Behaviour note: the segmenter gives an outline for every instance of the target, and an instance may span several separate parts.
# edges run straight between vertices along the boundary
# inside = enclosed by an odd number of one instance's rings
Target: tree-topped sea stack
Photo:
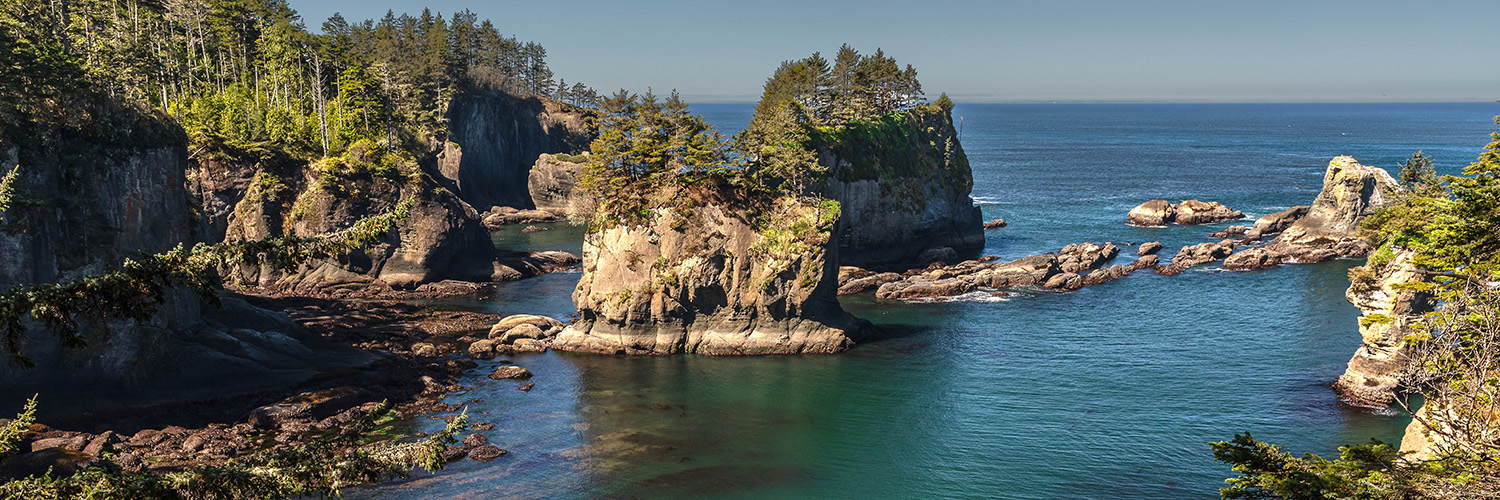
[[[944,95],[934,104],[924,104],[914,68],[902,67],[881,51],[863,56],[845,44],[831,64],[818,53],[801,60],[784,62],[768,82],[754,119],[737,139],[749,155],[795,148],[820,165],[812,191],[840,202],[844,213],[836,231],[842,265],[869,267],[908,267],[982,248],[984,241],[981,213],[971,200],[972,174],[952,121],[952,102]]]
[[[864,323],[845,313],[836,300],[836,267],[831,232],[840,215],[838,202],[802,194],[811,162],[797,162],[796,149],[754,161],[727,155],[723,140],[674,95],[663,103],[651,94],[638,96],[622,91],[602,103],[607,116],[578,186],[596,199],[584,245],[584,273],[572,297],[581,317],[550,344],[558,350],[628,354],[692,353],[722,355],[830,353],[850,347]]]

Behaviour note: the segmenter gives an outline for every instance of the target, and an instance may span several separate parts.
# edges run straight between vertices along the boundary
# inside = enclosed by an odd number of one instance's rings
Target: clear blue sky
[[[465,7],[490,20],[504,33],[545,45],[554,73],[570,82],[582,81],[603,91],[622,88],[663,92],[676,88],[692,102],[752,102],[778,63],[820,51],[829,56],[845,41],[864,52],[882,48],[901,63],[915,65],[928,95],[946,92],[961,102],[1070,101],[1468,101],[1500,99],[1499,0],[1426,1],[1218,0],[1168,1],[870,1],[776,0],[627,2],[596,0],[553,0],[470,2],[451,0],[290,0],[313,31],[334,11],[353,21],[382,16],[387,10],[417,14],[426,6],[447,16]]]

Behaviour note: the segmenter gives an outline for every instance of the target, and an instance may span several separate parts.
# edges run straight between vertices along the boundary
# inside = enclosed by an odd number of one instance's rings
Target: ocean
[[[1407,416],[1343,406],[1329,388],[1359,344],[1355,308],[1345,301],[1346,273],[1357,261],[1336,261],[1247,272],[1225,272],[1211,263],[1174,277],[1145,272],[1066,294],[1035,290],[1002,299],[925,303],[878,300],[869,293],[841,298],[849,312],[903,333],[838,355],[729,358],[690,356],[627,358],[546,353],[512,358],[535,373],[533,391],[517,391],[520,382],[484,379],[496,361],[486,362],[465,382],[476,390],[448,398],[450,403],[468,401],[471,420],[496,424],[483,434],[510,453],[492,462],[461,461],[441,472],[351,493],[354,498],[709,498],[742,499],[812,498],[1213,499],[1231,470],[1213,460],[1207,444],[1245,431],[1295,452],[1335,455],[1340,444],[1400,440]],[[1496,103],[1416,104],[960,104],[954,111],[974,174],[974,197],[987,219],[1005,218],[1010,227],[988,232],[985,254],[1008,259],[1060,249],[1069,243],[1163,241],[1166,256],[1184,244],[1213,241],[1205,234],[1313,199],[1329,159],[1342,154],[1393,171],[1417,149],[1434,157],[1440,173],[1457,173],[1483,150],[1500,109]],[[533,313],[566,319],[574,313],[569,296],[579,276],[575,271],[504,284],[492,295],[443,300],[439,304],[507,314]],[[1204,226],[1141,228],[1124,224],[1127,211],[1149,199],[1219,201],[1247,213],[1248,220]],[[495,241],[509,247],[578,251],[579,229],[540,232],[501,231]],[[742,128],[752,112],[748,103],[692,106],[728,135]],[[443,422],[422,418],[414,426],[435,431]]]

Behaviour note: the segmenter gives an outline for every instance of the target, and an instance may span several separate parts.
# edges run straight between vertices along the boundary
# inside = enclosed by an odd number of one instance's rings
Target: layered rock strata
[[[765,217],[771,226],[760,231],[748,223],[744,214],[730,207],[705,202],[686,210],[657,209],[646,222],[603,228],[585,235],[583,275],[572,297],[581,317],[550,342],[556,350],[617,354],[672,354],[747,355],[839,352],[850,347],[867,324],[848,315],[837,302],[836,247],[829,232],[838,215],[793,199],[780,199]],[[687,193],[661,193],[662,200],[681,200]]]

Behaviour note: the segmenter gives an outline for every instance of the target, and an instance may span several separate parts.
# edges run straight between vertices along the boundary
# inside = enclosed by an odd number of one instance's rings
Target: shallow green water
[[[482,399],[469,406],[476,420],[497,424],[486,436],[511,453],[491,463],[461,462],[442,473],[358,493],[365,498],[884,498],[1150,499],[1215,498],[1229,469],[1212,461],[1206,444],[1246,430],[1297,452],[1333,453],[1341,443],[1399,439],[1407,418],[1341,406],[1328,387],[1359,343],[1354,309],[1343,297],[1350,260],[1234,274],[1208,265],[1171,278],[1145,273],[1068,294],[1029,290],[1008,299],[916,304],[877,300],[867,294],[843,298],[846,309],[897,333],[837,356],[624,358],[545,354],[513,358],[536,374],[534,391],[520,392],[515,381],[486,381],[488,363],[468,382],[479,388],[452,401]],[[1221,227],[1135,228],[1122,223],[1128,208],[1153,197],[1216,199],[1255,216],[1312,200],[1329,157],[1343,153],[1386,167],[1420,147],[1439,157],[1440,168],[1452,172],[1480,151],[1495,105],[1466,105],[963,107],[966,143],[986,217],[1006,217],[1012,227],[989,233],[987,253],[1009,258],[1052,250],[1077,241],[1165,242],[1168,253]],[[567,318],[577,273],[560,273],[502,286],[494,296],[451,301],[453,305],[503,313],[535,313]],[[727,121],[744,116],[744,108],[711,108],[710,120]],[[564,249],[565,240],[511,242]]]

